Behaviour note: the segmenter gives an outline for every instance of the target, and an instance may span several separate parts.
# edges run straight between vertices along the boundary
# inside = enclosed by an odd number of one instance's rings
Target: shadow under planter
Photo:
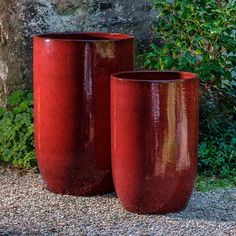
[[[142,71],[138,72],[126,72],[115,74],[111,78],[111,116],[112,164],[113,178],[116,192],[124,208],[132,212],[149,214],[160,213],[175,212],[185,208],[192,192],[197,168],[198,124],[198,91],[199,83],[197,75],[189,72],[153,71]]]
[[[133,69],[134,61],[134,42],[133,37],[124,34],[102,33],[52,33],[34,37],[34,101],[35,107],[34,114],[36,151],[39,168],[49,190],[56,193],[76,195],[94,195],[109,192],[114,189],[112,180],[111,169],[110,128],[110,75],[115,72]]]

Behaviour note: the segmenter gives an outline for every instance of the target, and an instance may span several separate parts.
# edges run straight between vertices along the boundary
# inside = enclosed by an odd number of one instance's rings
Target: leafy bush
[[[200,144],[199,143],[198,158],[199,169],[204,175],[211,176],[216,174],[221,177],[236,176],[236,123],[232,123],[226,130],[223,130],[216,135],[210,135],[202,137]]]
[[[158,13],[158,18],[154,27],[154,38],[149,50],[143,55],[144,67],[149,69],[166,70],[179,70],[195,72],[199,75],[201,81],[200,92],[200,133],[199,156],[199,167],[205,174],[223,176],[235,174],[235,161],[236,157],[235,150],[235,143],[236,91],[236,83],[235,78],[236,70],[235,66],[236,36],[235,26],[236,18],[236,5],[234,0],[196,0],[192,1],[186,0],[175,0],[171,1],[153,0],[155,8]]]
[[[232,81],[232,73],[234,69],[235,56],[234,54],[236,47],[235,35],[236,5],[234,0],[225,1],[207,0],[197,0],[193,1],[185,0],[178,0],[170,1],[154,0],[156,9],[160,11],[155,28],[156,34],[156,39],[167,42],[160,47],[155,44],[151,44],[151,51],[147,56],[145,66],[157,69],[167,69],[190,70],[199,74],[201,79],[208,86],[211,84],[221,87],[225,80]]]
[[[33,96],[32,92],[17,91],[8,97],[7,108],[0,108],[0,161],[4,163],[9,163],[18,166],[26,167],[27,168],[36,166],[36,162],[34,146],[34,139],[33,116]]]

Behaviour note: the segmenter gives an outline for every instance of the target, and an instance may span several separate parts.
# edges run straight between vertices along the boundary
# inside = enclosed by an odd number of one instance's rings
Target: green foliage
[[[36,166],[36,162],[34,146],[34,138],[33,115],[33,96],[32,92],[24,92],[19,90],[15,92],[8,97],[7,108],[0,108],[0,162],[12,164],[18,166],[22,166],[27,168]]]
[[[199,145],[198,155],[198,159],[199,171],[205,175],[211,176],[216,175],[221,177],[236,176],[236,124],[235,122],[229,125],[227,129],[220,131],[214,135],[201,135],[201,141]]]
[[[204,192],[213,191],[219,189],[223,189],[232,188],[236,187],[236,178],[210,178],[200,175],[202,176],[198,176],[195,183],[195,187],[197,191]]]
[[[189,70],[200,75],[201,80],[208,85],[213,84],[221,87],[224,80],[232,80],[232,73],[235,69],[235,62],[236,38],[235,34],[236,10],[236,5],[233,0],[225,1],[207,0],[196,0],[192,1],[186,0],[178,0],[170,1],[154,0],[155,6],[159,13],[155,28],[156,34],[156,39],[165,42],[161,47],[154,44],[151,45],[151,52],[148,53],[145,64],[146,67],[164,70],[166,69]]]
[[[187,0],[175,0],[171,1],[153,0],[155,8],[158,13],[158,18],[154,27],[154,38],[149,50],[143,56],[144,65],[147,69],[168,70],[177,70],[190,71],[198,74],[201,82],[200,91],[200,133],[199,156],[199,168],[202,173],[206,175],[215,175],[219,176],[236,175],[235,168],[236,153],[235,132],[236,126],[234,118],[236,113],[236,82],[235,78],[236,70],[236,33],[235,29],[236,15],[236,5],[234,0],[195,0],[191,1]]]

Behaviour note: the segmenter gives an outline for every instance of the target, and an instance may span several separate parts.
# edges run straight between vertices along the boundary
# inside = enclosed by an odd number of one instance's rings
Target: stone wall
[[[0,0],[0,106],[4,106],[8,93],[17,88],[28,88],[32,86],[32,39],[33,35],[47,32],[64,31],[96,31],[119,32],[129,33],[135,35],[138,40],[145,41],[149,40],[151,24],[155,15],[152,10],[152,6],[148,1],[142,0],[50,0]]]

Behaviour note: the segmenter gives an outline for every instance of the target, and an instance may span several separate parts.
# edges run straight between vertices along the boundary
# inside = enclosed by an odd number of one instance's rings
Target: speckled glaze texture
[[[116,71],[133,70],[134,60],[134,47],[133,37],[122,34],[96,33],[60,33],[43,35],[34,37],[34,96],[35,108],[34,112],[35,132],[35,141],[38,165],[41,173],[46,183],[49,190],[56,193],[76,195],[94,195],[108,192],[114,189],[112,180],[111,169],[110,124],[110,75]]]
[[[132,212],[144,214],[150,214],[174,212],[179,211],[185,208],[192,192],[196,173],[197,165],[198,123],[198,89],[199,83],[197,75],[186,72],[165,72],[144,71],[140,72],[132,72],[113,74],[111,82],[111,108],[112,164],[113,178],[117,194],[124,208]]]

